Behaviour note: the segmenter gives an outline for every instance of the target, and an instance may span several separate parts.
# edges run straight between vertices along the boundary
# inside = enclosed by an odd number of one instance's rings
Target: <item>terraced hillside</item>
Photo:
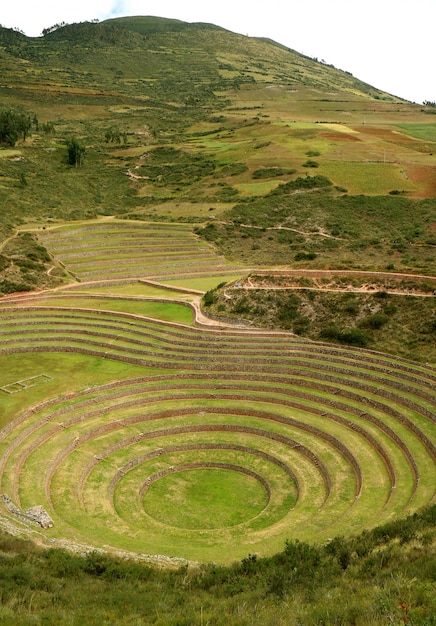
[[[434,397],[436,374],[433,368],[363,350],[354,350],[299,340],[285,333],[200,328],[148,318],[143,315],[111,310],[112,300],[99,297],[99,309],[59,296],[3,300],[0,311],[2,334],[0,362],[6,364],[17,355],[33,359],[33,374],[51,376],[44,364],[48,355],[111,361],[135,367],[135,375],[97,385],[83,379],[74,390],[58,396],[49,380],[34,387],[46,391],[42,400],[23,405],[1,432],[0,488],[22,509],[42,504],[54,521],[54,528],[42,532],[43,536],[113,549],[186,558],[190,560],[227,562],[253,551],[262,554],[276,552],[288,537],[323,541],[337,534],[348,534],[417,509],[433,500],[436,459]],[[2,368],[2,394],[11,398],[29,394],[32,383],[9,380],[7,370]]]
[[[34,39],[0,27],[1,112],[27,120],[28,132],[0,152],[0,268],[0,364],[0,495],[0,526],[50,545],[124,552],[223,563],[252,554],[274,554],[293,538],[320,543],[392,520],[434,502],[436,478],[435,368],[426,363],[435,329],[432,302],[435,239],[436,141],[434,107],[419,107],[371,87],[348,74],[269,41],[239,36],[214,26],[148,18],[131,18],[98,24],[71,24]],[[300,317],[321,301],[308,271],[371,272],[380,296],[375,304],[344,303],[343,318],[358,325],[364,312],[377,333],[403,331],[406,306],[391,302],[389,275],[411,275],[410,284],[419,292],[405,336],[418,348],[424,326],[427,352],[415,361],[379,352],[322,343],[319,334],[311,341],[284,331],[262,330],[246,322],[205,318],[199,304],[205,292],[213,302],[223,281],[234,282],[209,309],[216,317],[238,304],[237,298],[256,293],[255,277],[240,278],[261,266],[267,273],[299,269],[299,287],[314,289]],[[55,522],[51,529],[33,525],[25,511],[41,505]],[[263,287],[257,302],[249,301],[253,313],[269,320],[271,300]],[[287,328],[300,333],[302,325],[294,327],[295,300],[289,304]],[[81,149],[81,163],[68,161],[72,142]]]
[[[210,245],[199,240],[192,232],[192,226],[183,224],[130,222],[126,221],[100,220],[62,227],[57,227],[38,232],[38,238],[42,243],[68,270],[79,281],[93,281],[113,279],[145,278],[157,280],[169,280],[173,278],[191,278],[214,275],[218,276],[232,275],[242,271],[241,266],[232,265],[223,258],[217,255]]]

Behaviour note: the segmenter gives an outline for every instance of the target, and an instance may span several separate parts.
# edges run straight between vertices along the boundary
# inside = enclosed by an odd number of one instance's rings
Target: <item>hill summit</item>
[[[310,86],[322,89],[338,89],[368,95],[372,97],[388,97],[380,91],[344,72],[305,56],[268,39],[254,38],[236,34],[217,26],[204,23],[191,23],[165,18],[136,16],[110,19],[103,22],[88,22],[69,24],[59,24],[43,30],[44,36],[39,38],[29,38],[10,29],[0,28],[0,42],[6,52],[13,57],[36,61],[45,55],[57,64],[77,63],[81,65],[91,64],[92,69],[104,74],[110,69],[123,71],[129,55],[130,78],[154,80],[181,72],[181,78],[198,81],[215,89],[237,84],[273,81],[284,81],[289,84]],[[97,50],[103,56],[91,59],[88,54]]]

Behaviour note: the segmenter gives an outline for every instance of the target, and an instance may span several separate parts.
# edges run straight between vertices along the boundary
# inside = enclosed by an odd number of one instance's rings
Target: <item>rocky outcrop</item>
[[[53,527],[54,523],[52,519],[42,506],[40,505],[29,508],[24,512],[19,509],[5,493],[1,497],[7,509],[12,513],[24,521],[29,521],[37,524],[45,529]]]
[[[24,513],[26,517],[38,524],[44,529],[53,527],[54,523],[52,519],[42,506],[38,505],[33,507],[28,508]]]

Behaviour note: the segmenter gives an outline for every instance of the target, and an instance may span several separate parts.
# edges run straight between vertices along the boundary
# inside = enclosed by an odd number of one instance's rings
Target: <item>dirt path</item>
[[[3,241],[0,245],[0,252],[2,252],[8,243],[12,240],[18,236],[18,232],[16,229],[15,233]]]
[[[280,286],[268,285],[264,286],[249,284],[240,286],[241,289],[250,290],[274,290],[283,291],[287,290],[292,291],[303,289],[306,291],[331,292],[360,293],[375,293],[380,290],[372,286],[338,288],[328,287],[302,287],[298,285],[296,286]],[[433,298],[436,296],[432,293],[427,293],[420,291],[382,289],[392,295],[410,295],[418,297],[429,297]]]
[[[395,295],[411,295],[419,297],[435,297],[433,292],[426,292],[410,289],[397,289],[385,287],[381,284],[374,284],[368,279],[384,279],[388,278],[398,280],[426,280],[434,282],[436,290],[436,277],[421,275],[393,273],[332,270],[270,270],[264,269],[250,270],[260,277],[264,275],[266,279],[271,276],[293,279],[300,277],[320,278],[345,276],[365,278],[369,281],[358,287],[351,285],[343,287],[317,285],[304,287],[298,284],[285,285],[263,284],[258,282],[250,275],[240,281],[239,288],[249,290],[259,289],[270,290],[297,290],[303,288],[308,290],[319,291],[357,293],[375,293],[381,289]],[[214,319],[206,316],[201,309],[201,300],[204,293],[195,289],[180,288],[144,278],[139,278],[134,280],[126,279],[118,284],[137,282],[156,287],[169,292],[168,302],[179,303],[192,308],[195,318],[195,324],[200,327],[227,330],[243,329],[248,332],[256,330],[245,325]],[[60,294],[64,291],[69,291],[76,287],[83,288],[86,292],[86,287],[109,286],[113,281],[98,280],[96,281],[76,282],[37,292],[29,292],[6,295],[1,299],[0,303],[22,302],[50,295]],[[152,297],[130,295],[128,297],[146,301],[157,299]],[[176,298],[175,293],[190,295],[190,299]],[[99,297],[99,293],[89,295]],[[101,294],[102,298],[108,294]]]
[[[319,291],[357,293],[375,293],[381,290],[394,295],[409,295],[423,297],[434,297],[436,293],[436,277],[424,275],[352,270],[310,270],[306,269],[296,270],[291,269],[271,270],[262,269],[243,279],[234,286],[248,290],[296,290],[301,289]],[[353,279],[360,279],[361,285],[353,284]],[[302,285],[301,278],[311,279]],[[343,278],[351,278],[347,285]]]
[[[436,276],[425,275],[394,272],[385,272],[358,270],[314,269],[273,269],[262,268],[255,270],[257,275],[274,276],[303,276],[317,278],[322,278],[330,276],[343,276],[372,278],[381,278],[385,279],[392,278],[400,280],[428,280],[436,283]]]
[[[280,224],[278,226],[264,227],[254,225],[244,224],[238,224],[239,227],[249,229],[253,229],[265,231],[278,231],[282,230],[291,231],[304,236],[319,236],[327,238],[336,240],[345,241],[345,238],[337,237],[321,231],[310,231],[308,232],[300,230]],[[221,220],[217,222],[223,225],[231,225],[235,226],[235,222],[226,222]]]

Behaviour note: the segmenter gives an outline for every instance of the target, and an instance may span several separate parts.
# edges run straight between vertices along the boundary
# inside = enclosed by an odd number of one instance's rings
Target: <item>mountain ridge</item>
[[[144,45],[160,48],[161,55],[167,46],[172,50],[196,52],[205,51],[215,56],[215,63],[221,59],[221,66],[226,64],[220,57],[231,55],[231,69],[240,79],[254,76],[257,81],[265,80],[264,68],[252,66],[252,60],[261,55],[264,61],[256,61],[258,66],[267,62],[275,67],[273,79],[296,83],[311,84],[320,88],[341,88],[351,93],[358,93],[367,97],[385,98],[397,102],[404,102],[402,98],[397,98],[356,78],[349,73],[302,54],[268,38],[248,37],[211,24],[198,22],[192,23],[164,18],[134,16],[132,17],[114,18],[100,22],[86,22],[57,25],[45,30],[43,37],[29,37],[11,29],[0,27],[0,45],[10,54],[30,60],[47,52],[56,54],[59,61],[69,62],[73,50],[62,50],[62,42],[73,44],[74,51],[97,48],[101,49],[116,45],[137,54]]]

